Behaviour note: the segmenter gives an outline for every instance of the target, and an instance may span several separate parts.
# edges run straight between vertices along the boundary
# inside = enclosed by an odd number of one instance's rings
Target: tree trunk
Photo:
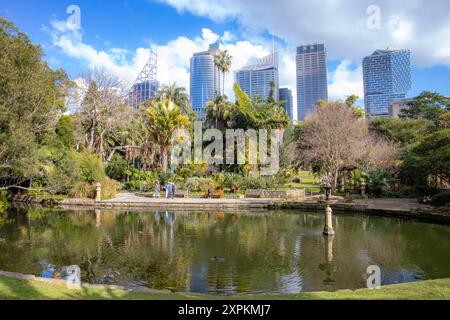
[[[337,168],[335,171],[334,181],[334,185],[333,190],[336,191],[338,182],[339,169]]]
[[[223,88],[222,95],[225,96],[225,91],[224,93],[225,89],[225,72],[223,72],[223,85],[222,83]]]
[[[168,165],[168,147],[166,146],[162,146],[161,148],[162,158],[162,162],[163,172],[166,173],[167,173]]]

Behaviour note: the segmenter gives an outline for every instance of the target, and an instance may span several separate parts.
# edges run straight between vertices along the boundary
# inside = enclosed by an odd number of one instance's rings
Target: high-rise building
[[[190,64],[190,97],[192,108],[197,114],[197,118],[201,120],[205,119],[205,114],[204,109],[209,99],[213,99],[216,94],[219,94],[220,88],[220,73],[214,62],[214,57],[219,49],[219,43],[217,42],[210,45],[209,50],[202,52],[195,53],[191,59]]]
[[[278,73],[278,57],[277,53],[275,53],[257,60],[254,64],[248,65],[236,72],[235,77],[236,82],[241,88],[245,92],[253,99],[258,97],[264,100],[268,99],[270,95],[272,83],[273,83],[273,98],[278,101],[278,90],[279,86]]]
[[[128,103],[132,108],[138,109],[141,102],[148,100],[156,96],[157,92],[159,88],[159,83],[157,80],[157,54],[151,50],[149,59],[144,67],[141,71],[130,90],[128,94]]]
[[[389,116],[389,105],[391,101],[406,98],[406,94],[410,90],[412,85],[411,77],[410,50],[397,50],[387,49],[385,50],[377,50],[371,55],[363,59],[364,90],[365,92],[365,108],[367,116]]]
[[[281,101],[285,101],[285,102],[282,106],[286,111],[291,121],[293,121],[293,97],[292,92],[290,89],[286,88],[280,88],[279,91],[279,100]]]
[[[297,48],[296,62],[297,82],[297,97],[298,119],[302,120],[309,115],[313,114],[318,100],[328,100],[327,69],[327,51],[324,44],[314,44],[312,45],[304,45]]]

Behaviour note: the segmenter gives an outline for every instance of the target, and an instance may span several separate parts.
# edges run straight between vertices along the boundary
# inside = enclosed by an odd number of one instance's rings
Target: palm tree
[[[219,122],[221,123],[221,127],[225,127],[225,122],[229,119],[230,115],[231,108],[230,107],[231,105],[226,96],[223,96],[216,94],[214,98],[208,101],[205,110],[207,119],[209,123],[215,122],[215,128],[219,128]]]
[[[225,75],[230,71],[232,64],[232,56],[230,55],[229,54],[227,50],[222,50],[218,51],[214,58],[214,62],[216,67],[218,68],[220,72],[222,72],[223,77],[223,81],[222,86],[223,86],[222,95],[224,95],[225,87]]]
[[[192,117],[193,115],[193,111],[190,102],[189,96],[188,96],[184,87],[178,87],[175,82],[174,83],[170,83],[162,86],[159,91],[156,98],[160,100],[165,99],[173,101],[180,109],[183,114],[187,116]]]
[[[143,104],[150,104],[150,107],[146,110],[147,122],[147,128],[150,140],[159,146],[161,150],[163,172],[166,173],[168,168],[168,149],[173,145],[172,136],[175,130],[188,126],[190,122],[189,118],[185,115],[183,115],[180,109],[172,100],[166,99],[161,99],[157,100],[151,100]]]

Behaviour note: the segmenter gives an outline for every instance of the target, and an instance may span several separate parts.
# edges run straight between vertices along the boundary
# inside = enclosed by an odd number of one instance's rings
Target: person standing
[[[175,192],[176,190],[175,183],[170,184],[172,185],[171,189],[172,193],[171,192],[172,198],[173,200],[175,197]]]
[[[169,199],[170,193],[170,185],[168,182],[165,186],[166,195],[166,199]]]
[[[160,184],[158,180],[155,185],[155,195],[154,193],[155,198],[159,198],[160,196]]]

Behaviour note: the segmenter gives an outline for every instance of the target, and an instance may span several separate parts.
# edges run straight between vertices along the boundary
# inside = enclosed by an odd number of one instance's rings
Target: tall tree
[[[144,107],[147,107],[146,111],[147,119],[147,128],[149,136],[149,139],[159,146],[161,150],[162,164],[163,171],[166,173],[168,168],[168,150],[173,144],[172,137],[175,130],[188,126],[190,122],[189,118],[181,113],[180,108],[170,100],[166,99],[156,100],[144,102]]]
[[[331,174],[334,178],[334,189],[337,184],[339,171],[347,165],[356,165],[363,155],[367,144],[368,129],[365,119],[358,118],[344,103],[338,102],[320,102],[317,107],[317,113],[303,122],[301,126],[297,128],[297,155],[300,165],[311,167],[318,167],[322,168],[322,173]]]
[[[85,146],[100,155],[105,162],[110,158],[111,150],[117,147],[117,134],[123,123],[130,121],[132,110],[126,105],[123,92],[127,84],[113,74],[101,69],[95,69],[83,75],[82,79],[79,83],[75,97],[75,107],[74,112],[78,117],[84,137]]]
[[[59,117],[65,110],[65,98],[72,84],[63,70],[52,70],[43,59],[43,53],[41,47],[31,43],[30,39],[10,22],[0,16],[0,46],[1,50],[0,59],[0,187],[7,188],[12,185],[28,185],[32,178],[41,171],[45,155],[38,152],[46,135],[54,130]]]
[[[157,99],[164,99],[173,101],[180,109],[183,114],[191,118],[193,117],[194,113],[191,106],[189,97],[186,92],[186,88],[177,86],[175,82],[162,86],[158,92]]]
[[[226,125],[226,121],[230,120],[231,110],[231,103],[227,100],[226,96],[216,95],[214,98],[208,101],[205,109],[207,121],[211,125],[215,124],[215,128],[224,128]]]
[[[423,118],[432,121],[437,128],[439,124],[439,119],[440,115],[450,110],[450,97],[447,97],[435,92],[424,91],[418,96],[413,99],[407,103],[408,107],[403,109],[401,112],[400,117],[405,118],[411,118],[416,119]]]
[[[227,50],[221,50],[215,55],[214,60],[215,66],[217,67],[222,74],[223,78],[222,79],[222,90],[221,94],[225,96],[225,75],[230,71],[232,64],[232,56],[230,55],[229,54]]]

